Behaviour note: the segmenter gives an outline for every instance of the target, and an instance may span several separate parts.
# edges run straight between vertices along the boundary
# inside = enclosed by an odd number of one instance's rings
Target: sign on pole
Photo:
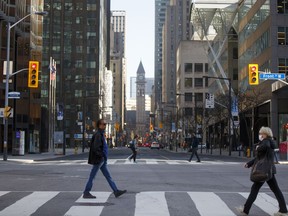
[[[3,75],[6,75],[7,67],[7,61],[4,61],[3,70]],[[9,75],[12,74],[13,68],[13,61],[10,61],[9,70]]]
[[[280,79],[285,79],[285,74],[283,73],[261,73],[259,78],[262,79],[266,79],[273,80],[277,79],[275,80]]]
[[[8,98],[11,99],[20,99],[20,92],[8,92]]]
[[[205,108],[214,108],[214,103],[215,105],[214,100],[214,95],[212,94],[206,93],[205,106]]]

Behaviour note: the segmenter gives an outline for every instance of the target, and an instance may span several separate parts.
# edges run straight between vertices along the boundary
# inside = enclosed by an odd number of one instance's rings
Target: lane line
[[[136,193],[136,198],[135,215],[133,216],[151,216],[153,215],[158,216],[169,216],[170,214],[168,208],[168,207],[165,196],[165,192],[141,192],[137,194]]]
[[[34,192],[31,194],[19,200],[13,204],[9,206],[0,212],[0,216],[25,216],[29,216],[32,214],[40,207],[48,201],[55,197],[60,192],[50,192],[46,191],[48,192]]]
[[[214,193],[212,192],[188,192],[189,195],[195,204],[198,211],[199,211],[200,215],[211,216],[235,216],[235,215],[221,198]]]
[[[0,196],[2,196],[10,192],[8,191],[0,191]]]

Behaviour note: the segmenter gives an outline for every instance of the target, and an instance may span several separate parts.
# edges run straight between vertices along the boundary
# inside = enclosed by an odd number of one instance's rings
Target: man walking
[[[126,193],[126,190],[118,190],[118,189],[109,172],[107,166],[108,150],[108,146],[105,138],[104,135],[106,127],[106,123],[105,123],[104,119],[100,119],[99,121],[98,119],[96,126],[98,130],[97,131],[93,136],[91,142],[91,144],[89,152],[88,164],[89,164],[93,165],[85,189],[83,193],[83,198],[87,199],[96,198],[96,196],[92,195],[90,192],[92,188],[93,184],[93,181],[96,175],[99,170],[100,169],[108,182],[110,186],[113,191],[116,198],[120,196],[125,193]]]
[[[195,162],[200,162],[200,159],[197,152],[199,143],[199,141],[195,134],[193,132],[192,137],[192,143],[191,148],[192,152],[189,160],[190,163],[194,155],[195,154],[198,160]]]
[[[135,135],[133,140],[132,141],[130,145],[130,147],[132,151],[132,155],[130,157],[129,155],[129,160],[130,162],[133,158],[133,162],[136,163],[136,161],[137,151],[136,151],[138,140],[138,135]]]

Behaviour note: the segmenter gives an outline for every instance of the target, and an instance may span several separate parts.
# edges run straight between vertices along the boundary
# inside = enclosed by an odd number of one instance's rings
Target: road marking
[[[106,203],[111,194],[111,192],[91,192],[91,194],[96,196],[96,199],[83,199],[82,194],[81,197],[75,202],[78,203],[87,203],[87,206],[73,206],[66,212],[64,216],[84,216],[82,215],[89,216],[100,216],[104,208],[104,206],[89,206],[89,204],[94,203],[98,203],[96,204],[102,203]]]
[[[273,215],[274,213],[279,211],[279,208],[278,201],[270,196],[264,193],[259,193],[256,200],[255,200],[254,204],[270,215]],[[249,195],[249,193],[240,193],[243,197],[247,199]],[[287,207],[288,209],[288,204]]]
[[[0,191],[0,196],[2,196],[10,192],[8,191]]]
[[[60,192],[50,192],[46,191],[48,192],[34,192],[31,194],[23,198],[6,208],[0,212],[0,216],[8,216],[6,215],[13,216],[29,216],[34,213],[37,209],[48,201],[55,197]]]
[[[198,211],[199,211],[200,215],[211,216],[233,216],[235,215],[220,197],[215,194],[216,193],[210,192],[188,192],[189,195],[195,204]]]
[[[141,192],[137,194],[136,195],[136,200],[135,215],[133,216],[148,216],[152,215],[163,216],[170,216],[169,212],[168,207],[165,196],[165,192]]]

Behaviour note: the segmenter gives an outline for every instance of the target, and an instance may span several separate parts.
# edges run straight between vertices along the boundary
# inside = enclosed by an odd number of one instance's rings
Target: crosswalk
[[[244,162],[236,162],[216,160],[212,161],[206,160],[202,160],[200,164],[195,161],[190,162],[186,160],[170,160],[162,159],[164,160],[158,159],[140,159],[135,163],[132,162],[127,159],[109,159],[108,161],[108,165],[199,165],[204,164],[215,165],[224,164],[228,165],[241,164]],[[19,163],[43,165],[49,165],[49,164],[58,166],[65,165],[85,165],[87,164],[87,160],[58,160],[52,161],[46,160],[48,161],[41,160],[43,161],[37,161],[21,159],[16,159],[11,161]]]
[[[112,216],[110,215],[152,216],[235,216],[239,215],[235,207],[237,207],[244,203],[250,193],[247,192],[201,192],[193,191],[189,192],[183,191],[155,191],[129,192],[119,198],[115,198],[111,192],[91,192],[98,198],[94,199],[83,199],[80,191],[0,191],[0,216],[43,216],[47,215],[60,216]],[[261,192],[258,196],[251,210],[251,215],[258,216],[268,216],[278,211],[278,205],[277,201],[271,193],[267,193]],[[286,201],[288,197],[288,193],[284,193]]]

